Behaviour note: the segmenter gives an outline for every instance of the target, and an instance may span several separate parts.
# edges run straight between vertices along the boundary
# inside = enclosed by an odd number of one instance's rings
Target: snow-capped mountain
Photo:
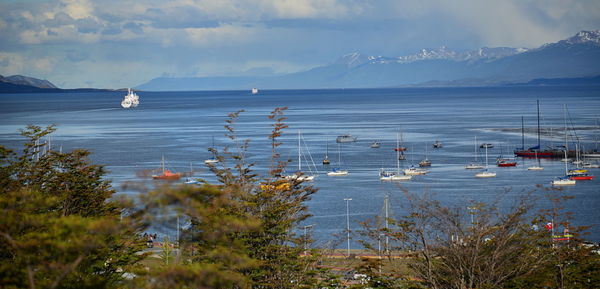
[[[395,57],[381,56],[367,56],[358,52],[351,53],[343,56],[334,62],[337,64],[343,64],[351,68],[368,63],[375,64],[408,63],[427,60],[442,60],[465,61],[473,61],[483,59],[497,59],[528,51],[528,49],[524,48],[497,47],[493,48],[483,47],[477,50],[458,52],[452,50],[445,46],[434,49],[422,49],[417,53],[409,55]]]
[[[600,30],[597,30],[593,31],[582,31],[576,34],[576,35],[565,40],[560,41],[557,43],[561,43],[563,42],[569,44],[594,43],[592,44],[600,45]]]
[[[344,55],[331,64],[314,68],[307,71],[278,76],[183,78],[157,78],[136,88],[148,90],[177,90],[248,89],[252,87],[258,87],[262,89],[275,88],[351,88],[390,87],[434,83],[438,85],[495,85],[505,83],[523,83],[534,79],[571,78],[596,76],[600,74],[600,30],[594,31],[582,31],[569,38],[533,49],[502,47],[485,47],[469,51],[457,52],[444,46],[434,49],[423,49],[413,54],[401,56],[370,56],[356,52]]]

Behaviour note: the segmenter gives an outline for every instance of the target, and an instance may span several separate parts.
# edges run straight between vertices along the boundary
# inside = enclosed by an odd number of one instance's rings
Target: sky
[[[457,51],[500,46],[533,48],[570,37],[580,30],[600,30],[600,1],[595,0],[318,0],[0,0],[0,76],[19,74],[48,80],[62,88],[90,87],[103,88],[133,87],[157,77],[180,77],[268,75],[296,72],[331,63],[345,54],[359,52],[367,55],[400,56],[417,53],[421,49],[445,46]]]

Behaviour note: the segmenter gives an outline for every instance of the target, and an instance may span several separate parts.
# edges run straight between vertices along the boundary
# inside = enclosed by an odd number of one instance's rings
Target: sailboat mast
[[[521,120],[522,130],[522,145],[521,149],[524,150],[525,150],[524,143],[524,118],[523,115]]]
[[[300,131],[298,131],[298,171],[301,171],[301,141],[300,137],[301,137]]]
[[[487,171],[487,146],[485,146],[485,168]]]
[[[340,145],[338,142],[338,166],[342,167],[341,166],[341,156]]]
[[[477,142],[477,136],[475,136],[475,145],[474,147],[475,159],[476,164],[478,161],[478,157]]]
[[[399,176],[400,172],[400,162],[399,157],[400,157],[399,153],[400,155],[399,142],[399,135],[397,132],[397,144],[396,149],[397,147],[396,151],[397,157],[396,156],[397,164],[397,173]]]
[[[567,109],[567,105],[565,104],[564,104],[564,125],[565,143],[565,154],[568,150],[568,143],[567,126],[567,117],[566,113]],[[565,156],[565,160],[567,157]]]
[[[540,133],[540,115],[539,104],[539,100],[537,100],[537,130],[538,146],[538,150],[541,150]]]

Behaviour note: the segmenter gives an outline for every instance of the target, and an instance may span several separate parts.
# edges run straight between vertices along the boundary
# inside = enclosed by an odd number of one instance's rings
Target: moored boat
[[[513,160],[509,159],[502,158],[498,158],[496,162],[497,166],[500,167],[513,167],[517,165],[517,162]]]
[[[357,137],[355,137],[349,134],[343,134],[345,135],[341,135],[336,138],[336,142],[338,143],[355,142],[357,141]]]
[[[162,159],[161,163],[162,173],[159,175],[152,175],[152,179],[159,180],[178,180],[181,178],[182,174],[178,172],[176,173],[174,173],[167,169],[165,169],[165,165],[164,158],[163,156]]]

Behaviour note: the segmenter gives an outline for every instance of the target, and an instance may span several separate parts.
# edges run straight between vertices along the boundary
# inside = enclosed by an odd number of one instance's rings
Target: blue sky
[[[83,87],[117,88],[135,86],[159,76],[187,77],[225,75],[262,75],[295,72],[330,63],[342,55],[356,51],[369,55],[401,56],[415,53],[422,48],[435,48],[443,46],[458,50],[503,46],[532,48],[569,37],[582,30],[600,30],[600,1],[595,0],[362,0],[83,0],[0,0],[0,75],[21,74],[49,80],[58,86],[66,88]]]

